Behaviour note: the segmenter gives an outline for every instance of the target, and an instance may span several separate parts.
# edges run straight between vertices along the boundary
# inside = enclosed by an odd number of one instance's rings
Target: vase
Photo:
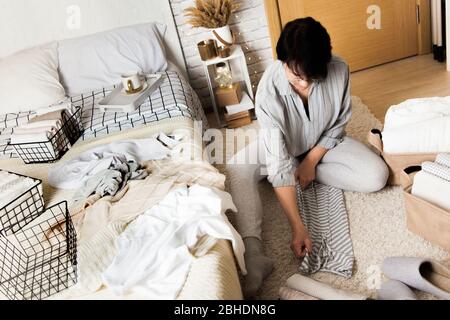
[[[219,55],[218,54],[216,46],[216,41],[212,39],[208,39],[197,44],[200,55],[202,61],[205,61],[210,60],[215,58]]]
[[[214,38],[217,42],[219,47],[229,47],[233,45],[235,41],[234,37],[229,26],[227,24],[226,26],[219,28],[212,29],[211,31]]]

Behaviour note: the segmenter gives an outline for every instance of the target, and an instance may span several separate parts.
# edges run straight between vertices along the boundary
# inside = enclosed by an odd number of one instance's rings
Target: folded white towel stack
[[[383,145],[385,153],[431,153],[450,152],[450,111],[450,97],[437,97],[435,98],[412,99],[391,107],[386,114],[383,136]]]
[[[31,134],[39,134],[45,132],[43,133],[48,133],[51,135],[55,134],[56,133],[58,129],[57,128],[52,126],[50,126],[46,127],[28,128],[23,127],[19,128],[15,128],[13,133],[16,136]]]
[[[50,138],[56,134],[58,130],[62,128],[62,114],[63,110],[59,110],[57,111],[52,111],[45,114],[40,115],[32,119],[26,124],[20,126],[15,129],[11,136],[11,144],[19,144],[36,143],[49,141]]]
[[[450,117],[450,96],[448,97],[444,97],[424,98],[407,100],[397,105],[392,106],[386,113],[384,129],[387,130],[399,128],[406,126],[408,126],[422,122],[439,118]]]
[[[60,112],[64,111],[65,112],[69,115],[71,115],[73,114],[72,109],[72,103],[69,101],[64,101],[60,103],[59,104],[44,108],[36,110],[36,114],[39,116],[45,115],[46,114],[55,112],[59,111]]]
[[[59,117],[59,119],[48,120],[46,117],[44,120],[45,115],[34,118],[28,123],[19,127],[21,129],[30,129],[45,128],[50,127],[58,129],[60,129],[62,125],[62,119],[61,121],[62,116],[60,112]]]
[[[422,166],[423,170],[415,175],[414,181],[411,194],[425,200],[450,212],[450,165],[450,156],[443,154],[438,156],[436,162],[425,162]]]
[[[6,205],[10,209],[24,201],[32,194],[24,195],[27,191],[39,184],[34,180],[30,178],[21,176],[15,174],[0,170],[0,215],[2,210]],[[42,190],[39,186],[39,194],[35,194],[36,198],[36,202],[42,195]]]

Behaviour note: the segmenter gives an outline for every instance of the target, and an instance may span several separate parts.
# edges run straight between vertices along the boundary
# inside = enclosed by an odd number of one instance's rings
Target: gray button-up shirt
[[[268,178],[274,187],[295,186],[294,169],[295,158],[306,153],[315,146],[319,145],[327,149],[332,149],[340,142],[345,135],[345,127],[351,116],[351,103],[349,69],[347,64],[340,57],[333,56],[328,68],[328,77],[322,81],[316,81],[311,84],[308,102],[309,108],[309,118],[306,111],[301,98],[294,90],[289,82],[282,61],[276,61],[266,70],[260,82],[256,96],[256,112],[261,128],[261,138],[265,149]]]

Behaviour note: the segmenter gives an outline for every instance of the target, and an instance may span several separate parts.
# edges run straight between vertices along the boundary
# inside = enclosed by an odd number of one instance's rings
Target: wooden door
[[[348,62],[352,71],[358,70],[418,54],[418,25],[416,0],[288,0],[278,0],[278,8],[281,26],[296,18],[310,16],[321,22],[330,34],[334,53],[341,56]]]

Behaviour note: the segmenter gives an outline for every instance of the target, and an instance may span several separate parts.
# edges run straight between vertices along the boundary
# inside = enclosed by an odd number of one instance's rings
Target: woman
[[[261,240],[262,207],[257,184],[265,175],[262,169],[266,168],[268,179],[272,184],[277,197],[291,226],[292,234],[291,248],[296,257],[301,258],[312,251],[312,244],[299,212],[295,187],[298,182],[303,190],[313,181],[349,191],[366,192],[376,192],[385,186],[388,176],[388,169],[381,159],[363,144],[345,136],[345,127],[351,117],[351,103],[349,69],[347,64],[340,58],[332,55],[331,41],[326,29],[318,22],[312,18],[303,18],[288,23],[283,30],[277,45],[278,59],[266,71],[260,82],[256,98],[256,111],[261,128],[259,143],[251,145],[245,152],[259,152],[259,162],[255,165],[229,165],[228,170],[231,183],[231,192],[239,212],[237,216],[237,226],[246,244],[246,260],[248,272],[243,292],[248,297],[255,295],[265,277],[271,272],[273,266],[272,261],[263,254]]]

